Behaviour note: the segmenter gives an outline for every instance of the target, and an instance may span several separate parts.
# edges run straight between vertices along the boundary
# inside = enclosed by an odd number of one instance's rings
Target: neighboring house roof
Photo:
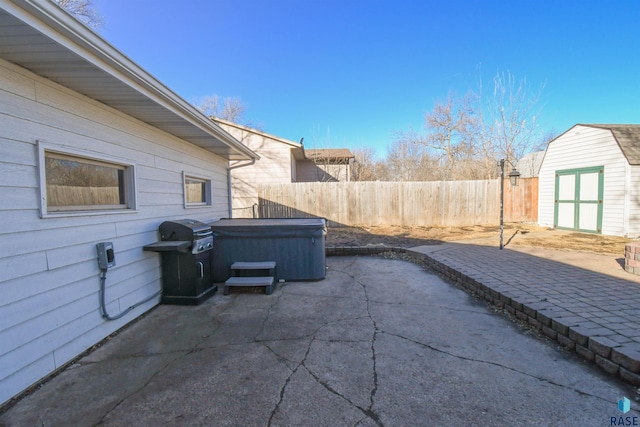
[[[260,158],[254,152],[240,143],[200,112],[99,36],[49,0],[0,0],[0,57],[27,69],[41,76],[87,96],[229,160]]]
[[[526,154],[517,162],[516,167],[517,171],[521,174],[520,177],[523,178],[527,178],[538,177],[541,164],[545,154],[545,151],[539,151]]]
[[[640,124],[584,124],[581,126],[585,126],[610,130],[617,142],[630,165],[640,165]]]
[[[343,148],[337,148],[335,149],[306,149],[305,154],[307,159],[316,160],[330,160],[349,159],[356,158],[353,154],[349,149]]]

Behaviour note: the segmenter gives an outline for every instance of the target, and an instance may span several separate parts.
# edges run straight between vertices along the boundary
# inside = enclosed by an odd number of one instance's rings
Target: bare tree
[[[357,148],[352,150],[355,158],[352,168],[352,181],[374,181],[382,179],[379,168],[379,163],[375,159],[375,150],[369,146],[365,148]]]
[[[539,117],[541,110],[539,103],[545,85],[543,84],[537,89],[533,89],[524,77],[520,82],[509,71],[505,72],[498,72],[493,78],[493,93],[486,100],[483,106],[486,110],[485,117],[490,121],[488,130],[495,144],[493,148],[495,157],[508,159],[514,163],[526,153],[533,150],[540,137]]]
[[[445,101],[437,102],[432,110],[424,116],[424,134],[419,135],[412,131],[404,134],[390,147],[387,164],[391,179],[405,179],[407,174],[424,179],[491,179],[497,177],[496,160],[504,158],[515,164],[524,154],[533,151],[549,140],[551,134],[541,138],[539,125],[540,101],[544,85],[533,91],[526,79],[519,81],[510,73],[498,72],[493,79],[492,92],[486,96],[482,91],[482,80],[476,93],[470,92],[461,98],[450,91]],[[409,171],[415,169],[415,164],[427,165],[432,169],[429,173],[415,174]],[[426,151],[408,149],[411,144],[423,145]],[[417,158],[407,158],[406,153]],[[401,158],[403,165],[398,164]]]
[[[427,133],[422,142],[444,158],[445,179],[455,179],[459,161],[472,159],[476,153],[475,140],[472,130],[476,130],[472,94],[468,94],[461,99],[450,91],[446,101],[436,103],[433,110],[425,115],[425,129]]]
[[[420,142],[417,135],[410,130],[409,132],[397,134],[396,139],[387,150],[387,155],[385,163],[385,168],[386,174],[385,179],[391,181],[423,181],[436,179],[433,174],[438,170],[437,161],[429,156],[425,145]]]
[[[103,25],[103,20],[102,18],[95,8],[91,0],[54,0],[57,4],[75,17],[81,22],[90,28],[95,30],[101,28]]]
[[[193,105],[199,110],[209,117],[216,117],[236,123],[243,123],[246,110],[246,106],[238,97],[221,97],[215,93],[214,95],[206,96],[197,100],[193,101]]]
[[[560,135],[560,132],[556,131],[555,129],[551,129],[543,134],[542,138],[539,140],[538,144],[534,147],[533,151],[542,151],[546,150],[549,143]]]

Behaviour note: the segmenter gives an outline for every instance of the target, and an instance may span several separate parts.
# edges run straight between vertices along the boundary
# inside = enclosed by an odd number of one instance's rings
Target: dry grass
[[[363,227],[333,227],[329,229],[327,236],[327,245],[367,245],[384,244],[390,246],[410,247],[414,246],[438,244],[444,242],[462,241],[471,243],[499,245],[499,226],[479,226],[439,228],[435,227],[368,226]],[[623,256],[625,244],[636,240],[627,238],[551,229],[528,224],[511,223],[505,225],[503,237],[506,245],[540,247],[544,248],[588,252]]]

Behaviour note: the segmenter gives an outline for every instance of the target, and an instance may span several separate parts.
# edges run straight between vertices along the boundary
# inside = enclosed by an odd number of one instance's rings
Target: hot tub
[[[223,282],[231,276],[230,265],[235,262],[276,261],[276,278],[288,281],[313,281],[325,279],[325,246],[326,220],[321,218],[305,218],[303,219],[224,219],[210,223],[212,231],[216,237],[216,245],[213,255],[213,282]]]

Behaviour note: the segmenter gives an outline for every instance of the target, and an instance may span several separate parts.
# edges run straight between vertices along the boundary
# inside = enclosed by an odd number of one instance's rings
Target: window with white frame
[[[184,203],[185,207],[211,206],[211,180],[209,179],[191,175],[183,171],[184,191]]]
[[[135,209],[134,164],[91,156],[87,156],[77,151],[64,151],[53,146],[40,144],[39,148],[40,166],[40,176],[41,208],[43,216],[70,213],[110,212]]]

